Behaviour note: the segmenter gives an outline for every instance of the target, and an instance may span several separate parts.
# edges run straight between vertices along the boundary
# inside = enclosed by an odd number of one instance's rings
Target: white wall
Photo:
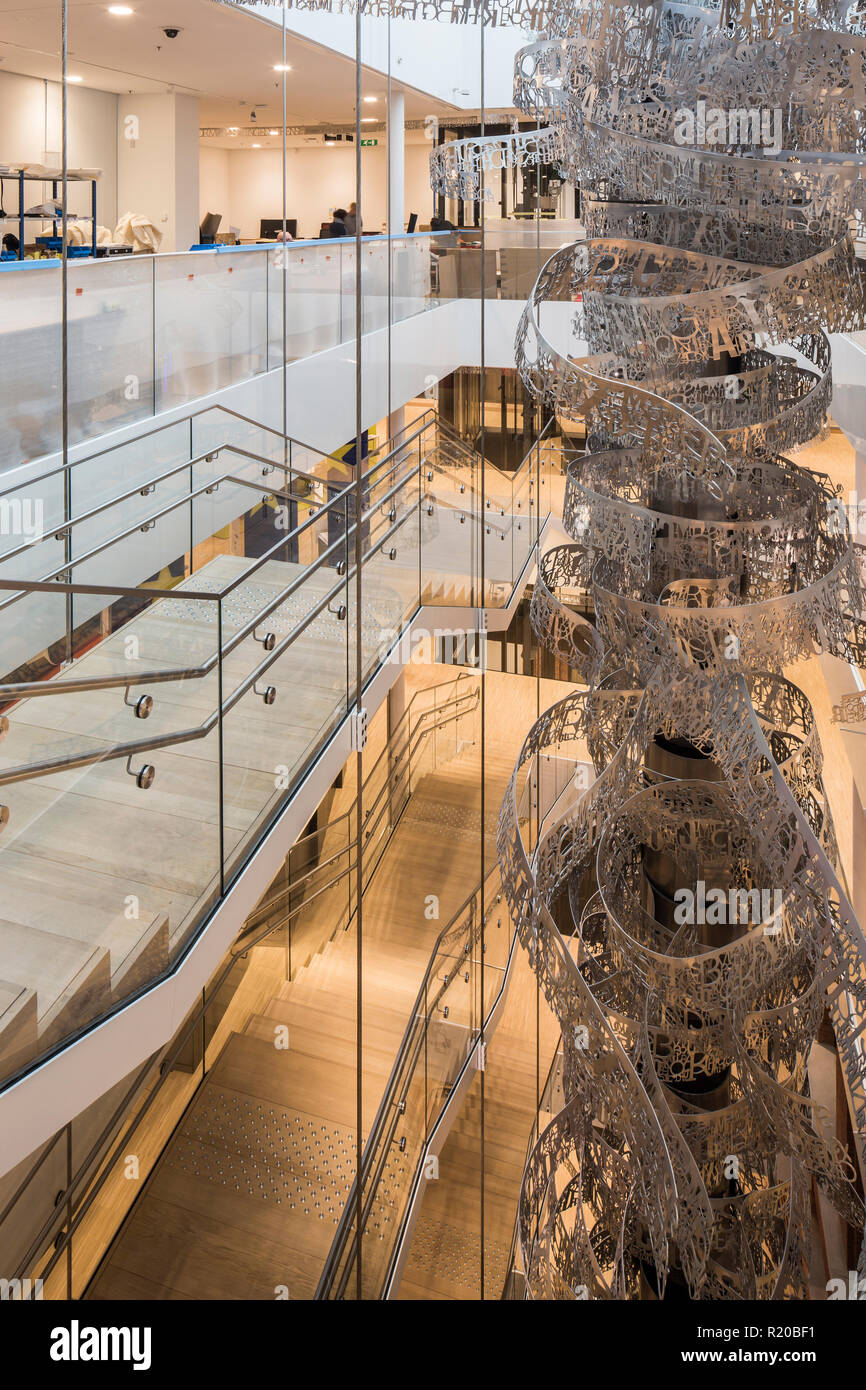
[[[0,163],[43,162],[46,152],[58,156],[62,146],[60,84],[0,70]],[[113,228],[117,218],[117,97],[113,94],[70,85],[67,95],[68,115],[68,154],[70,167],[91,167],[103,170],[98,186],[98,221]],[[88,186],[73,186],[70,195],[70,210],[74,213],[90,213],[90,190]],[[51,194],[49,185],[32,184],[26,190],[26,206],[36,205]],[[17,195],[7,182],[6,209],[17,208]],[[32,223],[27,236],[36,237],[38,224]]]
[[[260,218],[279,218],[282,214],[281,150],[275,148],[224,150],[202,146],[200,162],[200,216],[209,211],[222,213],[222,229],[237,226],[244,238],[258,236]],[[297,218],[299,237],[316,238],[321,224],[336,206],[347,207],[355,196],[355,146],[348,144],[325,148],[320,145],[288,149],[286,161],[287,191],[287,216]],[[387,149],[384,143],[362,150],[362,199],[365,231],[383,231],[387,205]],[[404,225],[412,211],[419,213],[419,223],[428,223],[432,209],[432,194],[429,183],[430,144],[406,144]]]
[[[198,239],[199,211],[198,99],[172,94],[147,95],[137,94],[118,98],[119,122],[122,129],[129,118],[136,118],[138,138],[131,139],[121,136],[118,147],[118,201],[121,213],[130,212],[145,214],[163,234],[160,252],[187,251]]]
[[[199,241],[199,155],[200,151],[198,98],[177,94],[174,98],[175,116],[174,131],[175,227],[175,249],[185,250]]]
[[[229,154],[227,150],[201,145],[199,153],[199,185],[200,221],[207,212],[221,212],[223,216],[222,230],[228,230],[233,223],[230,214],[231,197],[230,192]]]

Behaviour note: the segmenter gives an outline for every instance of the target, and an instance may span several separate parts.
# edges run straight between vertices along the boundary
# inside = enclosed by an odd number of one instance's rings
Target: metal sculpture
[[[430,159],[433,189],[466,200],[493,195],[486,173],[510,165],[553,161],[585,194],[587,239],[556,253],[542,269],[517,331],[516,362],[526,385],[562,419],[585,422],[588,451],[569,465],[563,520],[572,541],[541,558],[531,611],[536,637],[583,674],[587,687],[552,706],[528,733],[500,814],[499,843],[504,889],[524,947],[562,1029],[564,1106],[530,1152],[517,1218],[528,1296],[553,1298],[805,1298],[812,1184],[816,1182],[850,1225],[864,1229],[855,1179],[866,1167],[866,941],[836,873],[836,848],[811,706],[781,672],[819,651],[862,662],[866,647],[862,559],[829,482],[785,456],[823,431],[831,392],[829,332],[860,328],[866,319],[863,281],[850,230],[865,201],[866,24],[862,7],[843,0],[721,0],[697,6],[662,0],[294,0],[301,7],[521,25],[548,33],[517,55],[514,102],[537,130],[441,145]],[[809,1092],[808,1056],[824,1014],[833,1028],[852,1121],[855,1153],[826,1141]],[[539,827],[522,818],[524,782],[549,758],[585,761],[587,751],[598,775],[559,793]],[[572,343],[553,341],[543,309],[554,300],[573,305]],[[858,696],[836,708],[837,720],[863,717]],[[589,357],[570,354],[578,339],[589,344]]]
[[[506,895],[546,997],[562,1025],[565,1106],[532,1150],[521,1196],[519,1231],[528,1291],[534,1297],[805,1298],[812,1181],[853,1226],[864,1228],[854,1162],[866,1167],[866,942],[835,873],[836,843],[821,779],[821,753],[809,703],[781,671],[818,651],[863,660],[861,560],[830,483],[781,453],[821,434],[830,397],[830,353],[825,333],[863,325],[864,287],[847,224],[863,207],[863,40],[844,6],[731,10],[660,4],[588,4],[563,16],[559,37],[524,49],[517,62],[516,104],[543,121],[564,173],[587,189],[586,241],[560,251],[543,268],[518,328],[517,362],[526,384],[564,419],[585,420],[588,450],[568,467],[563,523],[574,542],[542,557],[531,611],[536,637],[582,673],[589,687],[546,712],[527,739],[501,812],[499,841]],[[825,1009],[833,1026],[852,1113],[856,1154],[826,1143],[810,1096],[807,1060]],[[598,776],[593,788],[558,797],[536,836],[519,818],[521,784],[540,754],[581,759],[588,748]],[[573,337],[589,343],[590,357],[577,359],[545,335],[543,307],[552,300],[575,302]],[[480,142],[462,142],[463,181],[480,189],[491,152]],[[784,138],[773,152],[744,147],[743,129],[771,134],[776,107],[783,108]],[[717,147],[699,148],[694,114],[715,113]],[[434,164],[436,185],[447,192],[458,176],[447,151]],[[574,936],[562,935],[562,902],[569,906]]]

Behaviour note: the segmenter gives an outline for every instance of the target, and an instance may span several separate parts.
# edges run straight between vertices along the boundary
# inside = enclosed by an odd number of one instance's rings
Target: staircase
[[[229,873],[268,811],[281,799],[274,778],[277,764],[299,770],[332,726],[338,709],[345,706],[345,626],[328,613],[316,619],[267,673],[278,697],[269,707],[250,689],[223,724],[222,769],[225,793],[222,846],[218,824],[219,731],[183,744],[139,754],[136,766],[152,756],[157,777],[144,792],[118,758],[11,783],[0,791],[10,814],[0,845],[3,903],[0,924],[0,981],[4,982],[0,1061],[8,1071],[82,1027],[168,966],[204,903],[219,889],[221,863]],[[215,648],[212,606],[184,601],[184,590],[219,591],[242,573],[247,561],[224,555],[75,661],[52,685],[57,693],[23,700],[9,713],[10,733],[0,748],[0,774],[47,759],[92,753],[135,738],[156,740],[179,729],[199,727],[219,702],[216,673],[194,681],[173,681],[151,686],[155,708],[146,723],[138,722],[118,689],[62,694],[62,683],[130,670],[124,650],[133,635],[146,668],[181,669]],[[261,647],[250,637],[227,658],[222,680],[228,692],[247,677],[261,658]],[[300,568],[271,562],[256,578],[257,591],[278,594]],[[246,621],[251,596],[242,588],[224,605],[225,638]],[[266,620],[278,639],[298,621],[289,603]],[[316,596],[328,591],[324,574],[307,581]]]
[[[357,1169],[356,1058],[357,936],[354,928],[333,938],[228,1039],[90,1287],[91,1298],[274,1298],[282,1285],[296,1298],[311,1298]],[[432,947],[468,879],[478,874],[478,755],[467,754],[424,779],[402,817],[365,898],[363,924],[363,1126],[368,1132],[391,1071]],[[408,1160],[394,1147],[368,1228],[372,1239],[390,1235],[392,1186],[409,1181]],[[492,807],[509,768],[505,754],[486,769]],[[428,920],[423,912],[426,893],[441,893],[440,920]],[[493,858],[494,813],[488,824],[488,853]]]
[[[0,747],[0,796],[8,820],[0,842],[0,874],[4,888],[0,934],[0,1080],[76,1033],[167,969],[297,780],[349,706],[354,691],[353,586],[331,567],[221,553],[166,593],[140,590],[148,606],[98,640],[37,691],[28,686],[25,699],[7,695],[8,735]],[[486,535],[486,604],[507,603],[529,550],[528,466],[520,483],[490,467],[484,476],[511,494],[506,504],[487,498],[489,517],[472,514],[480,474],[478,455],[433,418],[416,430],[420,473],[394,496],[374,483],[370,492],[369,529],[387,527],[389,543],[365,562],[362,649],[363,673],[371,675],[420,603],[465,607],[483,602],[476,580],[482,524]],[[0,603],[6,621],[26,622],[35,594],[25,589]],[[414,459],[414,444],[392,450],[398,481]],[[265,636],[279,651],[258,683],[252,681],[266,654]],[[154,703],[146,723],[136,717],[142,695]],[[102,626],[110,628],[117,616],[106,608]],[[202,596],[224,593],[221,605]],[[222,662],[217,622],[221,607]],[[70,681],[84,688],[62,692]]]
[[[425,1183],[423,1200],[396,1297],[402,1300],[480,1299],[480,1259],[483,1233],[485,1299],[500,1299],[507,1278],[517,1204],[526,1160],[526,1147],[537,1112],[537,1096],[556,1046],[559,1030],[544,999],[537,999],[537,985],[522,951],[514,959],[504,1011],[488,1046],[483,1082],[483,1161],[482,1156],[482,1074],[478,1073],[439,1154],[438,1177]]]

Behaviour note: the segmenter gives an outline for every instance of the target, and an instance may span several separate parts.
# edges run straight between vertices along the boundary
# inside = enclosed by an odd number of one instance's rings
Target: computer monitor
[[[199,239],[202,244],[212,243],[215,238],[221,222],[222,214],[208,213],[203,220],[200,227],[200,234]]]
[[[410,235],[415,233],[419,214],[412,212],[409,217],[407,227],[407,234]]]
[[[260,240],[276,240],[278,235],[283,229],[283,218],[278,218],[260,219]],[[297,239],[297,219],[288,217],[285,221],[286,229],[293,239]]]

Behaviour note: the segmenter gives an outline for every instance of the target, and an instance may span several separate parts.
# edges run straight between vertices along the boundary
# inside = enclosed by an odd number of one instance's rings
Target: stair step
[[[38,1029],[37,1016],[37,998],[35,990],[10,983],[0,978],[0,1056],[7,1071],[15,1070],[31,1059],[36,1050]]]
[[[356,1054],[354,1040],[347,1040],[321,1032],[311,1032],[304,1028],[302,1023],[294,1022],[288,1029],[288,1050],[326,1062],[333,1061],[354,1069]],[[376,1038],[368,1037],[365,1030],[363,1054],[365,1070],[387,1079],[399,1044],[399,1036],[389,1037],[384,1043],[378,1044]],[[281,1040],[277,1032],[280,1025],[274,1018],[263,1015],[252,1015],[245,1025],[244,1034],[262,1041],[276,1049],[277,1042]]]
[[[0,920],[0,977],[15,985],[36,992],[39,1045],[50,1046],[66,1034],[83,1026],[108,1007],[110,1000],[110,980],[108,952],[58,934],[44,932],[18,923]]]
[[[328,1008],[326,1001],[320,1001],[321,1006],[311,1003],[298,1003],[293,996],[272,999],[264,1012],[264,1017],[291,1025],[297,1022],[314,1032],[326,1034],[350,1041],[356,1036],[356,1021],[353,1015],[341,1014]],[[407,1013],[365,1003],[363,1007],[363,1027],[365,1042],[368,1036],[373,1040],[401,1039],[407,1023]]]

